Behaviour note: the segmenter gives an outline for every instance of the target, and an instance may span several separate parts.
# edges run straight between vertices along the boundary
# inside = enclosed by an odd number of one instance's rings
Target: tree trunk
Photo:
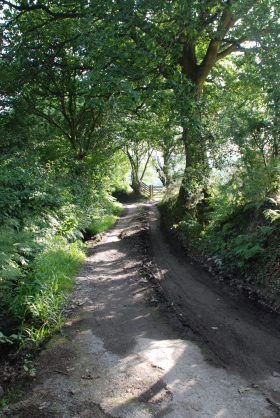
[[[177,200],[175,207],[175,211],[178,215],[178,217],[182,217],[187,210],[195,213],[197,204],[202,200],[207,188],[206,184],[207,180],[208,159],[206,153],[206,143],[202,136],[200,124],[200,114],[198,110],[196,112],[187,118],[191,121],[190,126],[183,127],[182,139],[185,153],[185,169]],[[198,105],[194,107],[198,109]]]
[[[139,178],[139,173],[137,167],[136,168],[134,163],[132,166],[131,174],[132,180],[131,188],[132,187],[134,193],[138,198],[141,194],[141,182]]]
[[[138,181],[132,181],[132,186],[131,184],[134,193],[136,197],[140,197],[141,195],[141,183]]]
[[[170,153],[168,152],[164,152],[163,155],[163,165],[162,169],[164,177],[164,183],[162,180],[163,186],[169,187],[172,181],[170,170]]]
[[[187,128],[183,128],[182,140],[184,145],[185,155],[185,168],[183,177],[178,196],[175,207],[175,211],[179,217],[186,211],[188,200],[190,196],[189,189],[189,173],[188,171],[191,166],[191,162],[192,160],[190,152],[190,148],[188,144],[187,136],[188,136]]]

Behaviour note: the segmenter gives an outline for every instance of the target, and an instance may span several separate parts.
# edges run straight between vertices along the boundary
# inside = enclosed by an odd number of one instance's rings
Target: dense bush
[[[1,342],[12,342],[29,338],[37,344],[61,324],[61,314],[67,299],[66,295],[73,285],[73,279],[85,256],[84,236],[91,236],[109,227],[120,213],[121,209],[106,190],[106,181],[96,175],[85,162],[75,162],[65,165],[63,161],[47,162],[37,153],[18,152],[2,158],[0,172],[0,322]],[[78,169],[82,174],[76,175]]]

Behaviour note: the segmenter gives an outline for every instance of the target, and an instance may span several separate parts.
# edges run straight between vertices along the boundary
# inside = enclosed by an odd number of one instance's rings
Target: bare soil
[[[172,246],[161,231],[158,211],[154,203],[127,205],[123,216],[110,231],[105,234],[99,243],[93,245],[78,276],[68,319],[60,334],[56,335],[34,360],[37,376],[15,379],[16,400],[3,415],[7,417],[77,417],[114,417],[141,418],[152,417],[185,418],[276,417],[280,415],[280,337],[278,316],[265,311],[234,290],[213,280],[192,258],[188,258],[180,248]]]

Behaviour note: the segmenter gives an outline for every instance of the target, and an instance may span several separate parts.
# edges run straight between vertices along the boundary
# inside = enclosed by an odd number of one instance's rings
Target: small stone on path
[[[276,377],[280,377],[280,373],[276,372],[274,372],[273,371],[272,376]]]

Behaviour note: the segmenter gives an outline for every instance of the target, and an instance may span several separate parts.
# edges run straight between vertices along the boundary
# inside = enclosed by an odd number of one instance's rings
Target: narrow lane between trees
[[[37,377],[23,382],[24,395],[10,409],[6,416],[15,417],[103,418],[107,417],[136,418],[188,418],[279,417],[277,407],[280,382],[278,358],[275,349],[280,340],[276,330],[274,335],[266,324],[266,318],[254,317],[253,312],[244,308],[237,299],[210,285],[211,280],[193,261],[182,258],[178,251],[175,255],[159,229],[159,215],[154,203],[126,205],[125,214],[106,235],[92,249],[77,278],[77,284],[69,317],[60,335],[56,335],[35,361]]]

